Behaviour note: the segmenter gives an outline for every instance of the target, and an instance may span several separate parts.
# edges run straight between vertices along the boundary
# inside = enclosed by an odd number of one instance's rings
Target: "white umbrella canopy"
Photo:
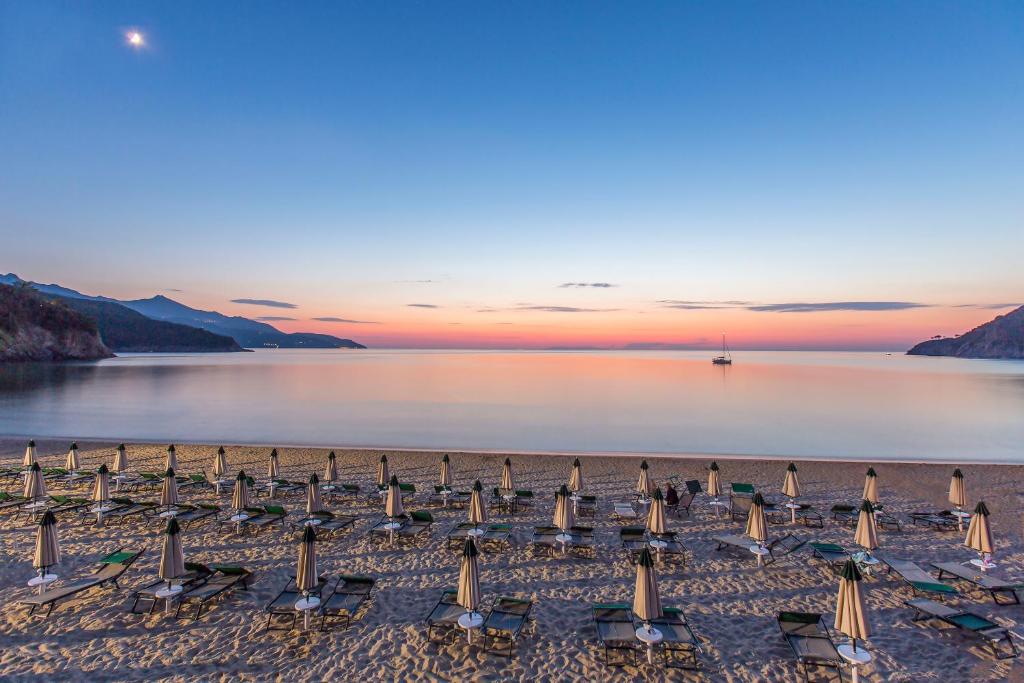
[[[275,447],[270,453],[267,478],[274,479],[279,478],[279,466],[278,453]]]
[[[707,484],[707,494],[716,498],[721,495],[722,491],[719,472],[719,467],[716,462],[712,462],[709,469]]]
[[[787,469],[782,491],[783,495],[792,498],[796,498],[800,496],[800,490],[797,469],[794,463],[790,463]]]
[[[873,504],[877,504],[879,500],[877,480],[877,475],[873,467],[867,470],[862,498]]]
[[[160,500],[160,505],[169,508],[178,504],[179,500],[176,476],[173,468],[168,468],[165,473],[162,485]]]
[[[654,534],[664,534],[668,532],[666,519],[664,499],[660,489],[656,489],[652,495],[652,500],[647,519],[647,527],[650,532]]]
[[[305,526],[298,551],[298,562],[296,574],[296,587],[306,595],[317,586],[319,582],[316,547],[316,534],[313,526]]]
[[[24,498],[31,501],[38,501],[44,499],[48,496],[47,488],[42,473],[41,468],[38,462],[34,462],[29,469],[28,474],[25,480],[23,495]]]
[[[51,510],[46,510],[40,519],[37,529],[35,552],[32,565],[43,574],[47,568],[57,565],[61,562],[61,556],[55,516]]]
[[[483,501],[481,481],[477,480],[473,485],[468,510],[468,520],[476,526],[487,522],[487,511]]]
[[[653,559],[648,548],[644,547],[641,551],[637,565],[637,569],[633,607],[634,614],[646,623],[663,616],[663,612]]]
[[[324,479],[330,484],[338,479],[338,474],[336,462],[336,456],[334,451],[330,451],[327,462]]]
[[[172,444],[168,446],[165,461],[165,470],[178,470],[178,464],[175,446]]]
[[[379,463],[377,475],[377,486],[385,486],[389,484],[391,478],[388,460],[386,455],[382,455]]]
[[[65,467],[68,471],[75,472],[80,468],[80,462],[77,442],[71,444],[67,455]]]
[[[183,551],[180,536],[180,527],[178,521],[172,517],[168,521],[165,531],[159,569],[159,577],[168,582],[184,574],[185,572]]]
[[[215,479],[220,479],[227,473],[227,463],[225,450],[223,447],[219,447],[214,459],[213,468],[213,474]]]
[[[390,479],[386,501],[385,510],[385,514],[392,519],[398,518],[404,514],[401,492],[397,475],[392,475]]]
[[[840,574],[840,582],[834,628],[838,631],[850,637],[853,642],[853,648],[856,652],[856,641],[867,639],[870,635],[870,628],[867,618],[863,595],[860,589],[861,574],[854,561],[850,559],[845,564]]]
[[[27,444],[22,464],[26,469],[36,463],[36,444],[34,440],[30,440]]]
[[[508,491],[515,491],[515,486],[512,473],[511,461],[507,457],[504,462],[501,478],[501,482],[499,488]]]
[[[439,478],[439,485],[442,487],[450,487],[452,484],[452,480],[449,455],[445,454],[441,460]]]
[[[760,493],[755,493],[752,500],[751,508],[749,512],[745,531],[746,535],[760,544],[764,543],[767,537],[767,525],[764,510],[765,501]]]
[[[568,483],[569,491],[578,492],[583,490],[583,480],[581,463],[579,458],[575,458],[572,468]]]
[[[121,473],[128,470],[128,461],[125,444],[122,443],[117,447],[114,458],[112,468],[114,472]]]
[[[648,471],[649,467],[645,459],[640,466],[640,473],[635,491],[643,496],[649,496],[652,492],[653,488],[650,481]]]
[[[874,508],[871,502],[865,499],[862,503],[859,515],[854,539],[856,543],[865,549],[869,553],[878,547],[878,543],[874,512]]]
[[[575,524],[573,509],[569,497],[569,492],[567,486],[563,484],[557,492],[553,520],[554,525],[564,532],[572,528]]]
[[[994,553],[994,543],[989,524],[989,511],[985,502],[979,502],[976,506],[970,522],[964,544],[982,555]]]
[[[109,492],[109,470],[105,464],[101,464],[96,472],[95,477],[92,500],[98,503],[104,503],[110,499]]]
[[[954,470],[949,487],[948,499],[951,504],[960,509],[966,507],[966,500],[963,474],[959,468]]]
[[[232,508],[239,512],[249,507],[250,503],[247,479],[244,471],[239,471],[235,481],[232,497]]]
[[[481,593],[479,581],[479,571],[477,558],[479,553],[473,540],[468,538],[464,545],[462,556],[458,586],[457,599],[458,604],[470,612],[474,612],[479,606],[481,599]]]
[[[320,490],[319,480],[316,474],[312,472],[307,488],[307,494],[306,511],[307,515],[311,515],[323,512],[324,508],[322,501]]]

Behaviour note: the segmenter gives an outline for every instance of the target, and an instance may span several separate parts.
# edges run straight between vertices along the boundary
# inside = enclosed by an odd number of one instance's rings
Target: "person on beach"
[[[666,489],[665,502],[667,506],[673,507],[679,505],[679,497],[677,491],[670,482],[666,482]]]

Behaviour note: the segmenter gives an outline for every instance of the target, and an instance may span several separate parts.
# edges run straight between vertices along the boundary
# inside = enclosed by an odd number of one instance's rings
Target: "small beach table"
[[[869,664],[872,659],[871,655],[863,648],[854,650],[852,646],[848,644],[844,644],[837,647],[840,656],[850,664],[851,668],[851,676],[853,683],[859,683],[859,667]]]
[[[41,595],[47,586],[51,583],[57,580],[58,576],[48,572],[41,575],[38,575],[30,579],[27,583],[28,586],[37,588],[37,592]]]
[[[303,624],[304,630],[309,630],[310,624],[311,612],[318,608],[321,602],[319,597],[312,595],[308,595],[297,600],[294,606],[296,610],[303,614]]]
[[[467,632],[467,643],[472,645],[472,632],[481,628],[484,622],[484,618],[482,614],[475,612],[467,612],[459,617],[457,621],[458,625]]]
[[[642,626],[636,630],[635,634],[638,640],[646,645],[647,653],[648,664],[654,664],[654,647],[663,640],[664,637],[661,631],[651,626]]]
[[[156,591],[154,594],[157,598],[163,599],[165,604],[165,614],[169,615],[173,600],[183,592],[183,587],[178,584],[166,586]]]

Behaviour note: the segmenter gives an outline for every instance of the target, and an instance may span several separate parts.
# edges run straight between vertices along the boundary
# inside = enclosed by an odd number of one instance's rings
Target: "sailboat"
[[[731,365],[732,361],[731,354],[726,343],[724,332],[722,338],[722,354],[714,357],[713,356],[712,363],[716,365]]]

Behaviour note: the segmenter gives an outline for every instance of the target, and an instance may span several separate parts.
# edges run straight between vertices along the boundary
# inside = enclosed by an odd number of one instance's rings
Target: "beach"
[[[442,644],[427,640],[425,620],[443,589],[456,587],[461,553],[448,549],[444,539],[451,526],[466,520],[466,509],[427,503],[437,481],[441,452],[337,450],[339,482],[358,484],[364,492],[357,501],[329,502],[330,510],[358,517],[349,532],[316,544],[321,574],[364,574],[377,579],[371,598],[346,629],[265,633],[266,606],[295,572],[299,534],[286,525],[243,537],[215,524],[194,525],[181,533],[186,561],[240,565],[254,572],[251,588],[224,596],[197,621],[129,612],[131,588],[156,579],[162,527],[157,519],[99,528],[64,514],[58,525],[63,561],[55,571],[64,579],[90,571],[99,556],[121,547],[146,550],[114,589],[94,589],[58,606],[49,618],[30,617],[18,601],[29,596],[36,528],[31,521],[0,513],[0,614],[0,668],[5,679],[118,680],[325,680],[351,674],[367,680],[447,681],[452,680],[623,681],[628,680],[797,681],[797,664],[775,621],[779,610],[821,612],[831,628],[839,580],[804,547],[760,569],[751,554],[717,551],[713,536],[744,533],[743,523],[715,516],[706,494],[697,495],[689,515],[667,520],[687,549],[685,566],[657,565],[662,605],[683,608],[701,644],[698,671],[678,672],[645,663],[619,668],[606,666],[591,615],[591,603],[632,602],[636,570],[618,541],[622,521],[611,515],[613,502],[632,500],[641,459],[621,456],[581,456],[585,493],[598,496],[596,516],[578,521],[595,528],[596,550],[593,557],[551,555],[529,548],[533,526],[551,525],[555,490],[568,479],[574,456],[450,452],[454,490],[467,490],[479,479],[487,493],[499,483],[505,458],[510,458],[517,488],[535,492],[534,504],[511,515],[489,510],[490,521],[513,525],[511,548],[479,556],[484,604],[501,595],[532,600],[531,623],[519,638],[511,660],[467,645],[462,633]],[[1024,680],[1015,659],[997,661],[982,644],[955,631],[912,621],[911,591],[893,575],[876,572],[862,583],[872,634],[866,646],[874,660],[860,675],[867,681],[953,681]],[[902,530],[880,529],[878,554],[917,562],[968,561],[977,555],[963,545],[963,534],[913,526],[907,514],[918,509],[947,509],[951,464],[874,463],[884,509],[902,521]],[[1024,579],[1020,486],[1024,465],[962,465],[970,510],[981,499],[990,508],[998,576]],[[798,460],[802,503],[809,503],[826,518],[821,529],[786,523],[769,525],[769,537],[791,532],[801,539],[853,545],[854,530],[829,518],[833,504],[859,505],[868,463]],[[383,504],[370,497],[382,453],[401,482],[415,484],[417,491],[406,510],[428,510],[436,522],[420,543],[392,547],[365,532],[383,515]],[[717,458],[726,493],[730,482],[751,483],[770,500],[779,501],[788,460]],[[1024,606],[997,606],[989,596],[957,583],[963,594],[951,602],[1024,634]],[[705,488],[710,457],[667,458],[647,457],[653,482],[699,480]],[[323,477],[328,449],[278,448],[281,478],[305,482],[312,471]],[[224,444],[231,478],[240,470],[265,480],[271,448]],[[218,445],[177,445],[178,474],[210,472]],[[160,472],[167,444],[127,444],[131,471]],[[79,442],[82,468],[111,467],[116,442]],[[38,440],[37,460],[44,466],[63,467],[68,441]],[[182,488],[182,503],[211,502],[230,508],[230,485],[219,498],[211,488]],[[26,447],[23,439],[0,439],[0,466],[19,467]],[[304,512],[305,493],[276,497],[296,519]],[[125,494],[154,501],[157,491]],[[4,490],[20,493],[17,483],[7,482]],[[89,485],[74,490],[88,497]]]

